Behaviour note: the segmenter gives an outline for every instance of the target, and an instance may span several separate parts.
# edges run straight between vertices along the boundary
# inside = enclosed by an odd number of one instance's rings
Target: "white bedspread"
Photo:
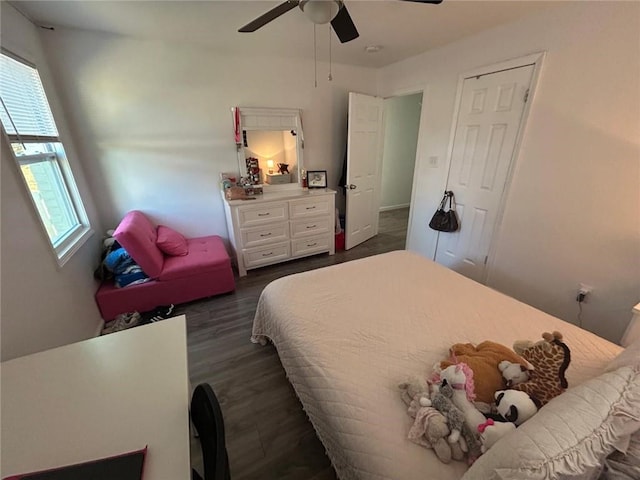
[[[478,343],[488,339],[511,346],[515,339],[539,340],[543,331],[561,330],[573,354],[567,375],[570,387],[600,373],[621,347],[479,284],[418,255],[402,250],[282,278],[267,285],[260,298],[253,326],[254,341],[270,338],[277,349],[285,370],[341,479],[446,480],[460,478],[467,467],[461,461],[443,465],[432,452],[406,440],[411,422],[396,386],[410,375],[423,376],[431,371],[433,364],[445,357],[449,346],[460,341]]]

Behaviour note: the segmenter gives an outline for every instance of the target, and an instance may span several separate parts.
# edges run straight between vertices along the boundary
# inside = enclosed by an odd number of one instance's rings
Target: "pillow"
[[[494,480],[591,479],[600,472],[605,457],[615,450],[626,451],[631,434],[640,427],[640,368],[623,367],[615,371],[605,373],[567,391],[553,399],[534,416],[512,433],[502,438],[474,463],[464,476],[463,480],[481,479]]]
[[[626,348],[616,357],[612,360],[610,364],[606,367],[605,371],[608,372],[616,370],[624,366],[635,367],[640,366],[640,338],[631,344]]]
[[[157,228],[157,236],[156,245],[164,254],[171,256],[183,256],[188,254],[188,245],[186,239],[178,232],[166,226],[160,225]]]

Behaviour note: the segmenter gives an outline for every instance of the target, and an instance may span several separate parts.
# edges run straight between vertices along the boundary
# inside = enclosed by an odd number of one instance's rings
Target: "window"
[[[3,51],[0,55],[0,121],[11,145],[13,153],[46,233],[61,265],[65,262],[91,233],[87,217],[74,181],[62,143],[37,70],[25,62],[7,54]]]

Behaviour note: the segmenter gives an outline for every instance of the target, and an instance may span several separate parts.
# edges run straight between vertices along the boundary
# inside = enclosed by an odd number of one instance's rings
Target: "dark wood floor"
[[[237,289],[230,294],[178,306],[175,314],[186,314],[187,319],[190,378],[193,387],[202,382],[210,382],[219,399],[225,420],[227,445],[233,480],[251,479],[270,480],[332,480],[337,478],[328,458],[286,377],[274,347],[251,344],[250,337],[253,317],[260,293],[269,282],[283,276],[390,251],[404,249],[408,219],[408,208],[380,213],[379,235],[348,251],[338,252],[333,256],[325,254],[250,271],[247,277],[237,278]],[[198,441],[192,439],[192,463],[201,472],[201,456]]]

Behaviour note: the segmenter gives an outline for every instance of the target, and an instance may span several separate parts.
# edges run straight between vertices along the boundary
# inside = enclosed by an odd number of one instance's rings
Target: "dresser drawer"
[[[291,221],[291,238],[297,238],[311,236],[321,234],[327,234],[333,231],[335,227],[333,224],[333,219],[328,216],[322,216],[320,217]]]
[[[279,222],[288,220],[288,207],[286,202],[281,203],[272,203],[253,206],[242,207],[238,208],[237,214],[240,228],[250,227],[257,225],[261,225],[274,222]]]
[[[330,241],[334,241],[333,236],[327,235],[320,235],[307,238],[294,240],[291,241],[292,249],[292,255],[293,257],[306,255],[316,253],[324,252],[329,250]]]
[[[275,243],[285,241],[289,239],[289,227],[288,223],[275,223],[241,230],[242,244],[244,248],[254,247],[261,245]]]
[[[293,219],[302,218],[319,215],[325,215],[329,214],[330,207],[332,198],[326,196],[322,197],[317,197],[294,200],[290,200],[290,217]]]
[[[290,242],[285,242],[249,249],[243,251],[243,255],[245,266],[249,268],[275,263],[285,260],[291,257],[290,251]]]

